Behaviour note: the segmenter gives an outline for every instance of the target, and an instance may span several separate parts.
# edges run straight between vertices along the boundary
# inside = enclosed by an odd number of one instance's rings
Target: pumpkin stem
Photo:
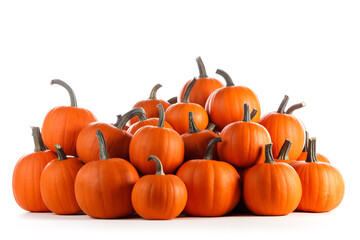
[[[197,80],[195,77],[186,88],[183,96],[183,101],[181,102],[185,103],[189,103],[189,99],[191,91]]]
[[[163,87],[162,86],[161,84],[157,84],[152,88],[149,99],[157,99],[156,95],[159,88]]]
[[[165,173],[164,173],[162,164],[159,158],[154,155],[150,155],[148,158],[148,162],[149,161],[153,160],[156,164],[156,171],[155,175],[165,175]]]
[[[268,144],[266,144],[265,147],[265,162],[263,163],[276,163],[273,157],[272,149],[272,145],[274,144],[270,143]]]
[[[57,153],[58,159],[60,161],[68,159],[63,149],[59,144],[55,144],[55,148]]]
[[[157,127],[159,127],[164,128],[165,116],[165,111],[163,106],[160,102],[158,105],[157,103],[157,107],[159,111],[159,119]]]
[[[244,111],[243,122],[251,122],[251,119],[249,106],[246,102],[244,105]]]
[[[195,121],[194,123],[193,112],[189,112],[188,114],[189,122],[189,133],[191,133],[191,134],[200,132],[200,131],[196,125]]]
[[[316,156],[316,138],[314,137],[312,138],[310,138],[309,141],[308,152],[306,162],[318,162],[318,160]]]
[[[77,102],[76,97],[73,90],[72,89],[68,84],[63,81],[58,79],[53,79],[55,80],[52,80],[50,84],[53,85],[53,84],[57,84],[65,88],[68,92],[70,96],[71,104],[72,107],[77,107]]]
[[[308,131],[305,131],[305,142],[303,150],[303,152],[308,152],[309,139],[309,135]]]
[[[210,160],[214,159],[213,158],[213,149],[215,145],[219,142],[222,142],[222,138],[220,137],[216,137],[212,139],[211,139],[209,143],[208,144],[205,155],[204,155],[203,159]]]
[[[32,134],[34,142],[35,147],[34,151],[36,152],[43,151],[47,150],[47,148],[44,143],[41,136],[40,128],[38,127],[31,127],[32,129]]]
[[[107,148],[105,139],[103,134],[99,129],[98,131],[97,129],[96,134],[99,144],[99,159],[101,160],[105,160],[110,158]]]
[[[289,100],[289,97],[286,95],[285,95],[277,111],[277,113],[279,113],[284,114],[285,110],[285,108]]]
[[[258,111],[256,108],[254,108],[251,113],[250,116],[251,120],[255,117]]]
[[[118,114],[120,115],[117,115],[117,121],[112,125],[114,126],[118,126],[120,123],[122,116],[122,114]]]
[[[277,159],[284,160],[289,160],[289,153],[292,143],[290,140],[286,139],[280,150],[279,155],[278,153]]]
[[[206,130],[214,131],[216,127],[217,126],[213,123],[209,123],[207,127],[206,126]]]
[[[217,69],[216,73],[220,75],[225,79],[226,83],[226,87],[235,86],[230,76],[224,71],[220,69]]]
[[[295,104],[288,108],[288,111],[287,109],[286,114],[292,114],[294,111],[303,107],[306,106],[305,102],[300,102],[302,103]]]
[[[167,100],[168,103],[173,104],[177,103],[178,100],[176,96],[174,97],[173,97]]]
[[[135,108],[126,113],[122,116],[118,120],[114,125],[116,127],[122,130],[123,130],[129,120],[134,117],[137,116],[139,117],[140,121],[146,120],[147,119],[146,114],[143,108],[139,107],[138,107],[136,108]]]
[[[199,78],[205,78],[209,77],[207,76],[205,67],[203,62],[200,56],[196,58],[196,60],[199,70],[199,74],[200,72]]]

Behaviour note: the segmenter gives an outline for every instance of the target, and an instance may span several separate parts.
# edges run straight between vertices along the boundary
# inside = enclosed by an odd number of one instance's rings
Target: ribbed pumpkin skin
[[[145,100],[142,100],[135,104],[133,108],[142,107],[145,111],[147,119],[148,118],[158,118],[159,116],[159,111],[157,107],[157,104],[161,103],[165,110],[170,106],[170,103],[160,99],[149,99]],[[139,121],[139,117],[137,116],[134,117],[129,120],[130,124],[131,125]]]
[[[113,126],[114,125],[103,123],[95,122],[89,124],[81,130],[78,136],[76,146],[77,152],[79,157],[83,162],[87,163],[91,161],[95,161],[99,160],[99,144],[96,135],[96,130],[101,130],[106,140],[108,152],[111,158],[121,158],[129,160],[129,147],[132,135],[126,131]]]
[[[244,178],[243,187],[244,185],[243,194],[244,202],[249,210],[258,215],[272,215],[277,216],[289,214],[295,210],[301,200],[302,188],[300,179],[295,170],[289,165],[285,163],[262,163],[255,165],[246,171]]]
[[[272,150],[274,156],[278,156],[283,143],[287,139],[291,141],[292,145],[289,154],[289,159],[298,159],[298,158],[302,152],[305,142],[305,130],[303,124],[294,116],[290,114],[282,114],[274,112],[267,114],[260,119],[259,123],[267,129],[270,135],[273,146]]]
[[[131,193],[134,185],[139,178],[139,176],[135,168],[126,160],[118,158],[112,158],[103,160],[89,162],[80,169],[75,180],[75,191],[76,199],[81,209],[89,216],[95,218],[113,218],[128,217],[135,213],[131,203]]]
[[[68,155],[77,156],[76,149],[76,143],[79,132],[86,126],[90,123],[98,120],[96,118],[89,110],[81,108],[68,106],[59,106],[61,107],[56,107],[49,111],[44,119],[41,132],[42,132],[42,137],[45,144],[51,151],[56,152],[55,143],[61,145],[64,150]]]
[[[41,194],[44,202],[47,207],[53,212],[57,214],[74,214],[80,212],[81,210],[76,200],[74,186],[76,175],[80,169],[84,164],[77,158],[68,157],[70,158],[60,161],[55,159],[48,163],[44,169],[41,175],[40,184]]]
[[[205,108],[209,115],[212,122],[222,130],[226,125],[238,121],[242,121],[244,116],[244,104],[247,103],[250,108],[250,113],[255,107],[258,111],[252,120],[252,122],[258,122],[261,114],[260,103],[255,93],[250,89],[246,87],[240,86],[231,86],[227,87],[221,88],[212,93],[207,100]]]
[[[165,120],[172,126],[174,130],[178,132],[180,135],[189,131],[189,124],[188,113],[193,112],[194,121],[199,130],[205,130],[209,122],[208,114],[202,106],[198,104],[192,103],[178,103],[172,105],[166,110],[165,115]]]
[[[49,211],[44,202],[41,196],[40,187],[40,180],[41,174],[46,165],[52,160],[58,156],[56,154],[48,150],[36,152],[26,155],[19,159],[14,169],[12,180],[12,184],[13,194],[16,201],[19,206],[25,210],[35,212],[42,212]]]
[[[270,136],[266,129],[260,125],[256,123],[250,122],[236,122],[228,125],[221,131],[220,136],[223,141],[217,144],[217,149],[220,160],[228,162],[233,165],[237,167],[245,168],[250,167],[257,163],[264,162],[265,158],[265,150],[264,146],[271,142]]]
[[[344,194],[344,182],[342,177],[339,171],[334,167],[328,163],[316,162],[295,161],[290,164],[296,171],[300,177],[303,189],[302,197],[300,203],[297,208],[298,211],[319,212],[325,212],[330,211],[337,207],[341,202],[343,198]]]
[[[191,160],[183,164],[179,169],[176,175],[182,179],[186,186],[188,193],[188,198],[186,206],[184,210],[185,213],[191,216],[221,216],[226,214],[233,210],[238,203],[241,195],[240,178],[238,172],[230,164],[219,161],[198,159],[196,160]]]
[[[331,163],[330,162],[328,159],[328,158],[321,154],[317,153],[316,152],[316,157],[319,162]],[[302,152],[297,160],[298,161],[303,161],[301,160],[305,161],[307,157],[308,152],[307,154],[307,152]]]
[[[160,127],[150,126],[145,126],[138,130],[134,135],[131,141],[130,146],[130,161],[139,172],[141,175],[152,174],[156,171],[156,164],[153,162],[148,162],[147,159],[149,155],[154,155],[158,157],[162,161],[163,169],[166,174],[171,174],[175,172],[179,166],[183,163],[184,151],[184,144],[182,139],[180,135],[176,132],[174,130]]]
[[[192,103],[196,103],[200,105],[204,108],[207,100],[211,93],[220,88],[224,87],[224,85],[218,80],[214,78],[198,78],[197,81],[193,87],[190,94],[189,101]],[[189,85],[192,80],[189,80],[183,87],[181,91],[180,96],[179,98],[181,103],[183,100],[183,96],[185,92],[186,87]]]
[[[160,118],[151,118],[141,121],[139,121],[130,126],[127,131],[131,134],[134,135],[137,130],[144,126],[157,126],[159,119]],[[164,121],[164,127],[166,128],[173,129],[171,125],[168,122]]]
[[[132,203],[135,210],[141,217],[148,219],[167,220],[177,217],[183,210],[187,201],[187,190],[185,184],[177,176],[168,174],[170,175],[146,175],[136,182],[132,192]]]

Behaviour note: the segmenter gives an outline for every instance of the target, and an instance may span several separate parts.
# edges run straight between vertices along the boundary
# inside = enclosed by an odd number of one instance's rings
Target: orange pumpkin
[[[157,106],[158,103],[162,104],[165,110],[171,105],[166,101],[157,98],[156,94],[157,94],[158,89],[162,87],[162,85],[160,84],[156,84],[152,89],[150,95],[150,96],[147,100],[143,100],[136,103],[132,108],[136,108],[140,107],[144,109],[146,114],[147,118],[158,118],[159,116],[158,110],[156,106]],[[130,125],[131,125],[139,121],[139,118],[140,117],[136,116],[131,119],[130,120]]]
[[[309,141],[309,147],[306,161],[295,161],[289,164],[295,169],[299,176],[302,184],[303,190],[302,197],[297,209],[298,211],[317,212],[327,212],[336,208],[341,202],[343,198],[345,188],[342,176],[338,169],[331,164],[318,161],[316,155],[316,139],[312,137]]]
[[[165,173],[168,174],[174,173],[183,162],[184,152],[184,144],[180,135],[173,129],[164,128],[165,115],[162,104],[157,104],[160,114],[158,124],[157,126],[145,126],[136,131],[130,143],[130,147],[129,151],[130,155],[130,161],[140,173],[141,175],[152,174],[156,169],[156,163],[146,161],[147,157],[150,155],[158,156],[162,161]]]
[[[225,86],[218,80],[214,78],[210,78],[207,76],[205,67],[203,62],[201,58],[199,56],[196,60],[199,70],[200,75],[190,94],[189,99],[190,103],[196,103],[200,105],[204,108],[205,108],[206,101],[210,94],[216,90]],[[180,94],[180,101],[183,101],[185,91],[187,87],[191,82],[191,80],[189,80],[183,87]]]
[[[53,212],[57,214],[74,214],[80,212],[82,212],[76,200],[75,195],[74,185],[76,176],[83,164],[78,158],[70,157],[68,158],[65,153],[61,146],[57,144],[55,147],[58,155],[58,159],[55,159],[48,163],[41,174],[40,183],[41,194],[44,202],[47,207]]]
[[[261,112],[260,103],[256,94],[250,89],[246,87],[242,86],[235,86],[231,78],[227,73],[222,70],[218,69],[216,73],[221,75],[225,79],[226,83],[226,87],[218,89],[211,94],[207,100],[205,108],[209,115],[211,120],[219,129],[223,129],[227,125],[234,122],[242,120],[244,116],[244,112],[243,107],[244,103],[247,103],[251,109],[256,108],[258,111],[254,117],[252,121],[254,122],[258,122],[260,118]]]
[[[135,185],[132,192],[132,203],[135,210],[140,216],[147,219],[162,220],[168,220],[177,217],[183,210],[187,201],[187,190],[185,185],[180,178],[175,175],[165,175],[161,162],[156,156],[150,155],[147,161],[154,160],[157,168],[155,175],[147,175],[140,178]]]
[[[75,180],[75,193],[76,199],[81,209],[89,216],[95,218],[113,218],[128,217],[135,213],[131,203],[131,193],[134,185],[139,178],[139,176],[135,168],[126,160],[119,158],[110,158],[106,146],[105,138],[99,129],[96,133],[99,142],[100,156],[100,161],[93,161],[88,163],[81,168],[78,173]]]
[[[38,127],[32,127],[32,133],[35,145],[35,150],[33,153],[25,155],[19,159],[14,169],[12,179],[12,184],[13,194],[16,201],[19,206],[25,210],[30,211],[36,212],[40,212],[49,211],[44,202],[41,196],[40,185],[40,180],[41,174],[46,165],[52,160],[56,158],[56,154],[48,150],[44,144],[41,137],[40,130]]]
[[[276,163],[273,158],[271,149],[272,145],[271,143],[265,145],[266,158],[264,163],[257,164],[250,168],[245,174],[243,196],[245,204],[250,211],[258,215],[271,215],[276,216],[289,214],[295,210],[301,200],[302,190],[301,182],[299,177],[295,170],[288,164],[284,163]]]
[[[217,147],[218,153],[220,160],[228,162],[237,167],[245,168],[250,167],[255,164],[264,161],[265,157],[264,146],[271,142],[270,135],[264,127],[257,123],[251,122],[249,105],[244,103],[244,116],[243,121],[234,122],[228,125],[221,131],[220,136],[223,140]]]
[[[305,106],[304,102],[292,106],[287,110],[285,112],[285,108],[288,101],[289,97],[285,95],[285,96],[277,111],[278,112],[272,112],[267,114],[260,119],[259,123],[265,127],[268,131],[271,137],[273,145],[272,151],[274,156],[277,156],[279,153],[283,143],[287,139],[292,142],[292,146],[289,153],[289,159],[297,159],[300,155],[302,151],[304,146],[305,136],[305,129],[301,121],[292,114],[294,110],[301,108]]]
[[[71,106],[62,106],[56,107],[49,111],[46,116],[43,122],[42,128],[42,132],[43,140],[46,146],[48,146],[51,151],[56,152],[55,144],[60,144],[63,148],[66,153],[73,156],[77,156],[76,149],[76,142],[79,132],[86,126],[90,123],[97,121],[96,117],[87,109],[77,107],[77,103],[75,95],[71,87],[64,82],[60,80],[52,80],[50,84],[57,84],[65,88],[68,92],[70,96],[71,102]]]
[[[291,159],[289,157],[289,152],[292,145],[292,142],[286,139],[280,150],[279,155],[276,157],[275,162],[279,162],[288,163],[288,164],[297,160]]]
[[[302,153],[300,155],[297,160],[300,161],[305,161],[307,158],[308,152],[309,138],[309,134],[306,130],[305,132],[305,144]],[[319,153],[316,153],[316,157],[319,162],[323,162],[330,163],[330,162],[327,157]]]
[[[179,169],[176,175],[182,179],[186,186],[188,193],[188,199],[184,211],[187,215],[194,216],[221,216],[226,214],[233,210],[239,201],[241,195],[240,178],[238,173],[235,168],[226,162],[211,160],[213,148],[215,144],[221,141],[221,138],[217,137],[210,141],[205,155],[203,159],[197,159],[191,160],[183,164]]]

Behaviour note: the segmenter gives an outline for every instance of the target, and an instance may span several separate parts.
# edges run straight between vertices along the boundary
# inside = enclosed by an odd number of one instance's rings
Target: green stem
[[[157,103],[157,107],[159,111],[159,119],[157,127],[159,127],[164,128],[165,116],[165,111],[163,106],[160,102],[158,105]]]
[[[272,149],[272,145],[274,144],[270,143],[268,144],[266,144],[265,147],[265,162],[263,163],[275,163],[275,161],[273,157]]]
[[[99,144],[99,159],[101,160],[105,160],[110,158],[107,148],[105,139],[103,134],[99,129],[98,131],[97,129],[96,134]]]
[[[157,99],[156,95],[159,88],[163,87],[162,86],[161,84],[157,84],[152,88],[149,99]]]
[[[303,107],[306,106],[305,102],[300,102],[302,103],[295,104],[288,108],[288,111],[287,109],[286,114],[292,114],[294,111]]]
[[[249,106],[246,102],[244,105],[244,111],[243,122],[251,122],[251,119]]]
[[[219,142],[222,142],[222,138],[218,137],[216,137],[211,140],[210,141],[208,144],[205,155],[204,155],[203,159],[210,160],[214,159],[213,158],[213,150],[214,146]]]
[[[289,153],[292,143],[290,140],[286,139],[280,150],[279,155],[278,153],[277,159],[282,160],[289,160]]]
[[[176,96],[174,97],[173,97],[167,100],[168,103],[173,104],[177,103],[178,99]]]
[[[258,111],[256,108],[254,108],[251,113],[250,116],[251,121],[256,115]]]
[[[289,100],[289,97],[286,95],[285,95],[277,111],[277,113],[279,113],[284,114],[285,110],[285,108]]]
[[[72,89],[68,84],[63,81],[58,79],[55,79],[51,81],[51,85],[55,84],[59,85],[63,87],[68,91],[70,98],[71,102],[71,106],[73,107],[77,107],[77,102],[76,97],[73,90]]]
[[[217,69],[216,73],[220,75],[225,79],[226,83],[226,87],[235,86],[230,76],[224,71],[220,69]]]
[[[316,156],[316,138],[314,137],[312,138],[310,138],[309,141],[308,152],[306,162],[318,162],[318,160]]]
[[[156,171],[155,175],[165,175],[165,173],[164,173],[162,164],[159,158],[154,155],[150,155],[148,158],[148,162],[149,161],[153,160],[156,164]]]
[[[189,103],[189,99],[191,91],[193,87],[196,83],[197,79],[195,77],[189,84],[186,88],[183,96],[183,101],[181,102],[185,103]]]
[[[193,112],[189,112],[188,114],[189,122],[189,133],[191,133],[191,134],[200,132],[200,131],[197,127],[194,120],[193,116]]]
[[[68,159],[63,149],[59,144],[55,144],[55,148],[57,153],[58,159],[60,161]]]
[[[139,107],[138,107],[136,108],[135,108],[126,113],[122,116],[120,118],[114,125],[116,127],[123,130],[129,120],[134,117],[137,116],[139,117],[140,121],[146,120],[146,114],[143,108]]]
[[[36,152],[43,151],[47,150],[47,148],[44,143],[41,136],[40,128],[38,127],[31,127],[32,129],[32,134],[34,142],[35,147],[34,151]]]
[[[196,58],[196,60],[199,70],[199,74],[200,72],[199,78],[205,78],[209,77],[207,76],[205,67],[203,62],[200,56]]]

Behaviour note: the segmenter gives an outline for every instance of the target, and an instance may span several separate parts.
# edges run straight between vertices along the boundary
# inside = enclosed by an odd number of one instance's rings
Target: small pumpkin
[[[42,127],[42,134],[43,140],[46,146],[48,146],[51,151],[56,152],[55,144],[60,144],[63,148],[66,153],[73,156],[77,156],[76,149],[76,142],[79,132],[86,126],[90,123],[97,121],[96,117],[89,110],[82,108],[77,107],[76,97],[71,87],[63,81],[57,79],[51,81],[51,85],[56,84],[61,86],[65,88],[69,93],[71,102],[71,106],[62,106],[56,107],[49,111],[45,117]]]
[[[303,190],[301,200],[297,208],[298,211],[315,212],[327,212],[336,208],[341,202],[343,198],[345,189],[342,176],[338,169],[328,163],[318,161],[316,154],[316,138],[310,138],[309,143],[308,153],[306,161],[295,161],[289,164],[295,169],[299,176],[302,184]]]
[[[273,158],[271,147],[272,147],[272,143],[270,143],[265,145],[265,154],[266,158],[264,163],[257,164],[252,167],[245,173],[243,185],[244,185],[243,196],[245,204],[250,211],[258,215],[270,215],[275,216],[286,215],[294,211],[297,207],[301,199],[302,191],[302,187],[300,179],[297,173],[289,164],[283,163],[276,163]]]
[[[12,184],[13,194],[16,201],[18,205],[22,208],[27,211],[38,212],[44,212],[49,211],[44,202],[41,196],[40,185],[40,180],[41,174],[46,165],[52,160],[56,158],[56,154],[46,148],[41,137],[40,129],[37,127],[32,127],[32,133],[34,141],[35,147],[34,152],[29,154],[25,155],[19,159],[15,166],[13,173],[12,180]]]
[[[57,144],[55,147],[57,151],[58,158],[51,161],[46,166],[42,172],[40,180],[40,184],[41,194],[44,202],[47,207],[53,212],[57,214],[74,214],[82,211],[81,210],[76,200],[75,195],[74,185],[76,176],[83,164],[78,158],[72,157],[67,157],[64,151],[61,146]]]
[[[165,175],[161,162],[156,156],[150,155],[147,161],[153,160],[156,164],[157,169],[155,175],[147,175],[140,178],[135,185],[132,192],[132,203],[135,210],[141,217],[154,220],[168,220],[177,217],[183,210],[187,201],[187,190],[185,185],[179,177],[171,174]]]
[[[240,200],[241,193],[240,180],[239,174],[233,166],[228,163],[220,161],[212,160],[213,146],[222,140],[218,137],[211,140],[208,145],[205,156],[201,159],[196,159],[185,162],[179,169],[176,175],[182,179],[186,186],[188,193],[188,199],[184,211],[187,215],[194,216],[222,216],[232,211]]]
[[[95,132],[99,142],[100,156],[98,161],[92,161],[84,165],[79,171],[75,180],[75,193],[76,199],[81,209],[89,216],[95,218],[113,218],[128,217],[135,213],[131,203],[131,193],[134,185],[139,178],[139,176],[135,168],[126,160],[119,158],[111,158],[108,153],[104,136],[99,129]]]
[[[201,57],[197,57],[196,60],[198,66],[199,72],[200,73],[196,83],[193,88],[189,96],[189,101],[192,103],[196,103],[200,105],[204,108],[205,108],[206,101],[210,94],[216,90],[225,86],[218,80],[214,78],[209,78],[207,75],[205,67]],[[191,82],[191,80],[189,80],[183,87],[180,94],[180,101],[183,101],[185,91],[187,87]]]
[[[288,163],[288,164],[297,160],[291,159],[289,158],[289,154],[291,146],[292,146],[292,142],[287,139],[286,139],[284,143],[281,148],[279,153],[275,160],[275,162],[279,162]]]
[[[137,102],[133,107],[133,108],[137,108],[139,107],[143,108],[146,114],[147,118],[158,118],[159,116],[158,110],[156,106],[158,105],[156,104],[162,104],[165,110],[171,105],[166,101],[159,99],[157,99],[157,90],[163,86],[160,84],[156,84],[152,89],[150,95],[148,99]],[[134,124],[140,120],[138,116],[134,116],[134,117],[130,119],[130,125]]]
[[[298,158],[297,160],[300,161],[305,161],[307,158],[309,142],[309,134],[306,130],[305,133],[305,144],[302,152]],[[316,157],[319,162],[323,162],[330,163],[330,162],[327,157],[319,153],[316,153]]]

